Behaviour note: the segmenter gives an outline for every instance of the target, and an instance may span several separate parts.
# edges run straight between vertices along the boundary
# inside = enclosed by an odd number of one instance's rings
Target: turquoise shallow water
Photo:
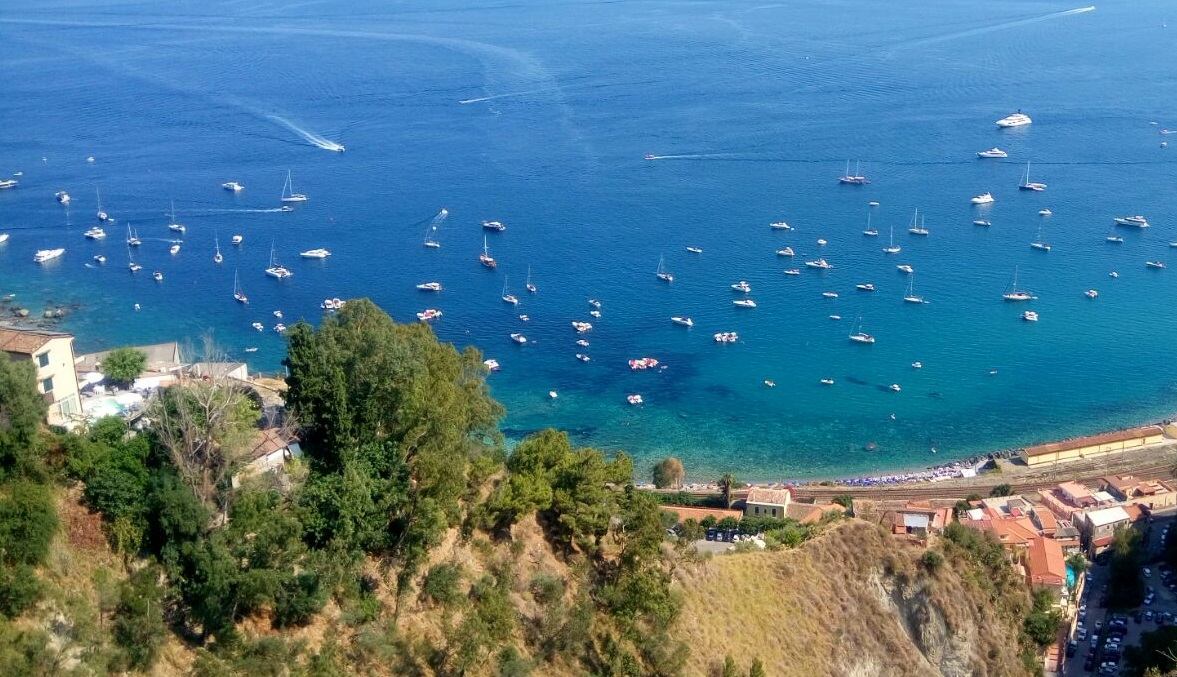
[[[669,452],[682,457],[693,481],[730,469],[755,479],[810,478],[913,467],[1167,416],[1174,408],[1177,367],[1170,358],[1175,270],[1147,270],[1145,259],[1177,263],[1173,151],[1160,147],[1162,127],[1176,128],[1177,74],[1167,65],[1172,39],[1165,2],[1117,3],[1088,12],[1053,2],[893,2],[884,16],[867,0],[766,5],[722,2],[431,3],[427,5],[232,3],[100,3],[79,1],[7,4],[0,12],[0,56],[9,90],[0,107],[0,173],[23,172],[19,188],[0,192],[0,290],[38,310],[50,301],[82,305],[66,322],[83,351],[131,342],[197,339],[206,331],[256,370],[280,370],[282,340],[249,324],[318,317],[321,298],[370,296],[403,322],[427,306],[445,310],[435,329],[443,340],[477,345],[504,367],[489,380],[510,412],[502,427],[513,439],[545,426],[565,427],[581,443],[633,452],[641,467]],[[999,299],[1016,267],[1042,320],[1024,324],[1020,306]],[[96,209],[95,186],[116,221],[103,243],[82,239]],[[273,213],[287,168],[310,201],[290,213]],[[1124,244],[1105,244],[1113,215],[1148,215],[1151,229],[1123,230]],[[167,255],[167,212],[171,199],[188,231],[180,255]],[[488,237],[499,271],[479,268],[483,219],[501,219],[509,229]],[[138,277],[127,273],[123,234],[129,220],[143,239]],[[589,319],[589,297],[602,300],[602,315],[581,350],[569,322]],[[296,275],[282,284],[263,276],[271,242]],[[861,159],[869,186],[838,186],[846,159]],[[923,307],[901,303],[907,282],[895,264],[913,265]],[[439,251],[421,247],[427,221],[445,206]],[[992,122],[1021,107],[1036,119],[1028,128],[998,130]],[[748,279],[757,309],[735,309],[730,283]],[[819,254],[837,266],[827,273],[781,274]],[[1027,195],[1016,188],[1027,161],[1047,192]],[[66,246],[67,254],[50,267],[31,264],[33,250]],[[871,347],[846,341],[856,317],[879,341]],[[627,358],[658,357],[666,370],[632,373]],[[928,239],[906,233],[914,209],[926,215]],[[252,303],[244,309],[230,299],[235,269]],[[316,246],[335,253],[325,261],[299,261],[296,252]],[[974,152],[997,145],[1010,153],[1008,160],[976,160]],[[741,343],[721,347],[710,340],[715,331],[739,331]],[[516,310],[500,301],[505,277],[523,302]],[[661,255],[677,281],[668,286],[653,277]],[[967,198],[988,189],[998,202],[979,210]],[[429,279],[446,285],[436,298],[413,289]],[[348,146],[344,154],[315,147],[318,136]],[[872,199],[877,239],[861,235]],[[1030,250],[1041,223],[1051,253]],[[902,254],[880,253],[891,227]],[[219,235],[226,261],[212,264],[213,235]],[[52,199],[63,188],[75,198],[67,211]],[[773,253],[787,244],[798,252],[792,264]],[[683,313],[696,321],[689,331],[668,321]],[[219,189],[229,179],[247,186],[239,195]],[[766,224],[783,218],[795,231],[771,231]],[[539,293],[522,290],[528,265]],[[532,340],[519,348],[507,336],[517,330]],[[643,394],[642,408],[625,404],[628,393]],[[226,244],[234,232],[247,238],[240,249]],[[992,227],[970,225],[982,213]]]

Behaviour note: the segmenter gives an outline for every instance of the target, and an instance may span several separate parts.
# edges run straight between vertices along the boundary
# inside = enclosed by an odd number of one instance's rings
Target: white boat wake
[[[504,93],[479,97],[460,100],[458,103],[464,105],[504,98],[523,96],[534,94],[547,93],[551,92],[552,88],[542,88],[523,91]]]
[[[245,208],[227,209],[205,208],[189,209],[183,212],[190,215],[204,213],[277,213],[290,210],[284,210],[280,207],[275,208]]]
[[[341,152],[345,150],[345,146],[301,127],[283,117],[271,114],[266,114],[265,117],[286,127],[297,134],[307,142],[321,149],[337,152]]]
[[[902,44],[903,47],[920,46],[975,36],[1030,24],[1091,12],[1095,10],[1096,6],[1088,6],[1008,21],[989,26],[980,27],[954,33],[917,40]]]

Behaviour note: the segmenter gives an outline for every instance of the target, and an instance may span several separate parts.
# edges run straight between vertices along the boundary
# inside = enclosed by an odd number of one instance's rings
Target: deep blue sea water
[[[37,311],[54,302],[82,305],[65,323],[81,350],[178,339],[196,343],[205,331],[255,370],[278,371],[285,344],[275,332],[255,333],[249,323],[319,319],[322,298],[369,296],[402,322],[428,306],[445,311],[435,330],[443,340],[476,345],[504,367],[489,380],[509,412],[502,428],[513,439],[547,425],[565,428],[581,443],[634,453],[641,469],[666,453],[682,456],[693,481],[730,469],[747,478],[810,478],[911,467],[1168,416],[1177,404],[1177,365],[1172,358],[1177,280],[1177,165],[1159,130],[1177,127],[1172,4],[1158,0],[1103,4],[1088,13],[1066,2],[819,2],[659,1],[595,2],[122,2],[17,0],[0,7],[0,176],[23,171],[18,188],[0,192],[0,290]],[[287,169],[309,201],[291,213],[273,213]],[[96,187],[115,221],[102,243],[82,239],[96,211]],[[1152,228],[1122,231],[1123,245],[1104,243],[1115,215],[1146,214]],[[571,320],[589,320],[589,297],[603,302],[586,350],[575,346]],[[487,237],[499,271],[479,267],[483,219],[500,219],[509,229]],[[1025,306],[1000,300],[1014,269],[1039,299]],[[167,254],[170,201],[188,230],[178,256]],[[145,241],[135,255],[145,271],[130,275],[123,242],[128,221]],[[911,263],[924,306],[905,305],[899,263]],[[264,276],[271,243],[296,276],[282,283]],[[758,309],[735,309],[730,283],[749,280]],[[869,186],[839,186],[846,159],[861,161]],[[445,206],[439,251],[422,247],[427,222]],[[1035,118],[1030,127],[1000,131],[993,123],[1020,107]],[[820,254],[837,266],[827,273],[781,274]],[[1016,190],[1027,161],[1048,191],[1033,195]],[[627,358],[658,357],[666,370],[631,373]],[[861,347],[846,340],[857,318],[878,343]],[[35,249],[66,247],[52,266],[31,263]],[[932,235],[911,237],[906,224],[918,207]],[[252,302],[244,309],[230,298],[236,269]],[[997,145],[1010,153],[1008,160],[977,160],[974,152]],[[326,261],[300,260],[296,253],[317,246],[334,252]],[[722,347],[710,339],[716,331],[739,331],[742,342]],[[506,278],[523,303],[514,309],[499,300]],[[988,189],[998,201],[982,211],[967,199]],[[677,279],[669,286],[653,276],[660,256]],[[319,149],[307,136],[346,144],[345,154]],[[862,237],[871,200],[880,238]],[[446,285],[436,298],[414,290],[429,279]],[[1051,253],[1030,250],[1041,222]],[[891,227],[902,254],[881,254]],[[68,211],[52,199],[58,189],[74,196]],[[1036,325],[1018,319],[1028,306],[1042,314]],[[773,254],[788,244],[798,252],[792,263]],[[696,321],[690,330],[669,323],[680,313]],[[219,188],[230,179],[247,186],[239,195]],[[770,231],[767,223],[784,219],[795,231]],[[532,340],[520,348],[507,337],[517,330]],[[522,289],[528,265],[539,293]],[[1152,258],[1170,262],[1170,270],[1145,269]],[[215,234],[227,259],[212,263]],[[626,405],[629,392],[643,395],[644,407]],[[982,213],[992,227],[970,225]]]

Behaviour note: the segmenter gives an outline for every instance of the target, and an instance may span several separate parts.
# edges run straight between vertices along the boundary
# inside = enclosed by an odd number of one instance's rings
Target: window
[[[50,393],[53,389],[53,381],[52,377],[45,379],[41,381],[42,391],[45,393]]]
[[[776,517],[777,513],[777,509],[773,507],[772,512],[772,516],[775,517]]]
[[[760,509],[759,507],[755,507],[755,514],[758,515],[760,514]]]
[[[48,352],[41,354],[37,356],[37,360],[39,367],[48,367],[50,360]]]

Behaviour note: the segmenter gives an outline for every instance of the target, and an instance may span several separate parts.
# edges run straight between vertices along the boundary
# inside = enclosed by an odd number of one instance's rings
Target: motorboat
[[[693,326],[693,321],[690,317],[672,316],[671,319],[672,323],[682,326],[691,327]]]
[[[878,207],[880,203],[877,201],[871,201],[867,204],[871,207]]]
[[[222,184],[222,188],[229,191],[234,192],[239,192],[245,189],[243,185],[236,181],[229,181]]]
[[[130,261],[128,265],[129,270],[133,273],[137,272],[142,269],[141,265],[134,262],[135,261]]]
[[[833,265],[829,263],[823,258],[819,258],[819,259],[811,261],[807,261],[805,265],[810,268],[821,269],[825,270],[832,269]]]
[[[577,353],[575,356],[577,360],[581,361],[586,363],[590,361],[591,359],[587,354]]]
[[[842,319],[841,315],[834,314],[827,316],[832,320],[840,320]]]
[[[593,324],[586,322],[581,322],[573,321],[571,323],[574,329],[579,333],[584,333],[593,330]]]
[[[55,194],[55,198],[59,203],[64,205],[69,203],[71,199],[70,195],[65,191],[57,191]]]
[[[425,283],[417,284],[416,289],[421,291],[425,291],[440,292],[443,288],[440,282],[427,282]]]
[[[775,388],[776,384],[774,380],[767,379],[763,381],[763,382],[765,386],[771,388]]]
[[[991,226],[991,221],[982,219],[973,220],[973,225],[985,227]]]
[[[977,152],[976,155],[981,158],[994,158],[999,159],[1008,157],[1008,153],[996,147],[986,150]]]
[[[274,247],[272,243],[269,265],[265,270],[266,275],[279,279],[285,279],[293,276],[293,272],[281,265],[275,257]]]
[[[1142,215],[1134,215],[1136,216],[1120,217],[1115,217],[1114,222],[1118,225],[1144,228],[1149,227],[1147,220]]]
[[[750,285],[744,280],[740,280],[739,282],[731,285],[731,288],[735,291],[746,293],[750,293],[751,289]]]
[[[483,253],[479,255],[479,262],[485,267],[493,270],[497,267],[497,263],[494,258],[489,255],[488,244],[484,235],[484,244]]]
[[[8,233],[0,233],[0,244],[2,244],[8,241],[10,237]]]
[[[282,205],[277,209],[281,212],[287,213],[289,212],[293,212],[294,210],[293,206],[287,205]]]
[[[660,363],[656,358],[648,357],[642,357],[628,360],[628,364],[631,370],[637,371],[641,371],[658,367]]]
[[[916,361],[911,364],[912,369],[922,369],[923,365],[922,366],[922,362]]]
[[[899,384],[894,384],[893,382],[888,388],[890,391],[895,392],[900,392],[901,388]]]
[[[995,203],[995,200],[989,191],[970,198],[971,204],[978,205]]]
[[[1124,242],[1124,237],[1113,234],[1109,234],[1105,239],[1106,242],[1119,244]]]
[[[897,270],[909,274],[913,274],[914,270],[912,266],[908,264],[901,264],[897,266]]]
[[[860,163],[856,163],[856,167],[855,171],[852,175],[849,170],[849,160],[847,160],[845,172],[839,179],[840,184],[859,185],[864,185],[870,183],[865,176],[861,174],[860,167]]]
[[[99,254],[94,256],[93,259],[96,263],[105,264],[107,258],[103,255]],[[4,240],[0,239],[0,243]],[[0,236],[1,239],[4,236]]]
[[[779,222],[774,222],[769,224],[771,229],[780,230],[794,230],[787,222],[781,221]]]
[[[274,310],[272,314],[277,318],[282,319],[283,317],[283,312],[280,310]]]
[[[790,247],[786,247],[775,252],[779,256],[787,257],[791,257],[795,255],[794,250]]]
[[[285,203],[298,203],[307,201],[307,195],[293,192],[292,186],[291,173],[288,169],[287,177],[283,187],[282,194],[280,198],[280,202]]]
[[[1118,278],[1118,272],[1114,271],[1109,272],[1109,277],[1114,278]]]
[[[506,230],[506,226],[498,221],[493,221],[483,220],[481,223],[483,229],[491,231],[501,232]]]
[[[259,350],[258,349],[257,347],[247,347],[242,350],[246,353],[255,353]]]
[[[1033,322],[1037,322],[1039,318],[1038,313],[1034,311],[1027,310],[1021,316],[1024,321]]]
[[[835,380],[831,378],[822,378],[824,379],[820,379],[820,383],[823,385],[831,386],[835,384]]]
[[[1043,208],[1038,211],[1039,216],[1049,216],[1053,215],[1051,210],[1047,208]]]
[[[818,239],[816,242],[818,246],[825,246],[828,242],[824,239]]]
[[[159,271],[154,271],[152,274],[152,278],[158,282],[164,279],[163,273]]]
[[[90,228],[84,232],[84,236],[89,239],[104,239],[106,236],[106,232],[100,227],[96,226]]]
[[[324,259],[331,255],[331,252],[322,248],[319,248],[301,252],[300,255],[302,258],[317,259]]]
[[[43,263],[59,257],[64,254],[65,249],[63,248],[40,250],[35,253],[33,260],[36,263]]]
[[[839,295],[835,292],[827,291],[826,292],[822,292],[822,296],[825,298],[829,298],[831,299],[839,297],[837,296]]]
[[[658,279],[671,284],[674,280],[673,275],[665,270],[664,261],[664,257],[660,257],[658,267],[656,272],[656,276]]]
[[[526,344],[528,340],[523,334],[519,333],[511,333],[510,336],[511,340],[517,344],[521,345]]]
[[[277,323],[272,329],[277,333],[284,333],[287,327],[282,323]]]
[[[579,346],[583,347],[587,347],[590,345],[589,341],[588,341],[584,339],[578,339],[575,343]]]
[[[441,310],[435,309],[427,309],[416,314],[418,320],[422,322],[427,322],[442,317],[443,314]]]
[[[243,236],[239,235],[233,235],[231,239],[231,244],[238,245],[242,244],[243,240]]]
[[[18,181],[14,179],[7,179],[3,180],[0,180],[0,189],[7,189],[12,188],[18,185]]]
[[[530,321],[530,317],[525,314],[521,314],[518,316],[521,321],[526,322]]]
[[[870,291],[872,292],[877,290],[874,285],[870,283],[856,284],[856,289],[863,291]]]
[[[733,301],[733,304],[738,307],[745,308],[756,308],[757,306],[753,300],[749,299],[741,299]]]
[[[169,253],[173,255],[180,253],[181,246],[178,242],[169,246]]]
[[[738,341],[739,337],[737,332],[720,332],[713,335],[713,340],[718,343],[734,343]]]
[[[255,330],[260,332],[264,330],[264,325],[261,324],[263,323],[258,322],[254,322],[250,324]]]
[[[494,359],[488,359],[483,361],[483,365],[491,372],[496,372],[500,370],[500,364]]]
[[[1090,289],[1083,293],[1089,298],[1094,299],[1098,297],[1098,291],[1094,289]]]
[[[784,274],[789,275],[800,275],[801,271],[798,269],[788,269],[783,271]]]
[[[646,154],[644,157],[645,160],[653,160],[657,159],[657,156],[652,154]]]
[[[644,403],[642,396],[638,394],[628,394],[627,397],[627,402],[632,405],[640,405]]]
[[[1162,269],[1166,268],[1166,264],[1160,261],[1146,261],[1146,267],[1157,269]]]
[[[1027,114],[1023,113],[1019,110],[1012,114],[996,121],[996,125],[1003,128],[1009,128],[1028,125],[1032,123],[1032,119]]]
[[[598,309],[602,307],[602,303],[599,300],[590,298],[587,302],[591,307]]]
[[[703,249],[699,247],[695,246],[687,246],[686,249],[689,252],[699,254],[703,253]]]

